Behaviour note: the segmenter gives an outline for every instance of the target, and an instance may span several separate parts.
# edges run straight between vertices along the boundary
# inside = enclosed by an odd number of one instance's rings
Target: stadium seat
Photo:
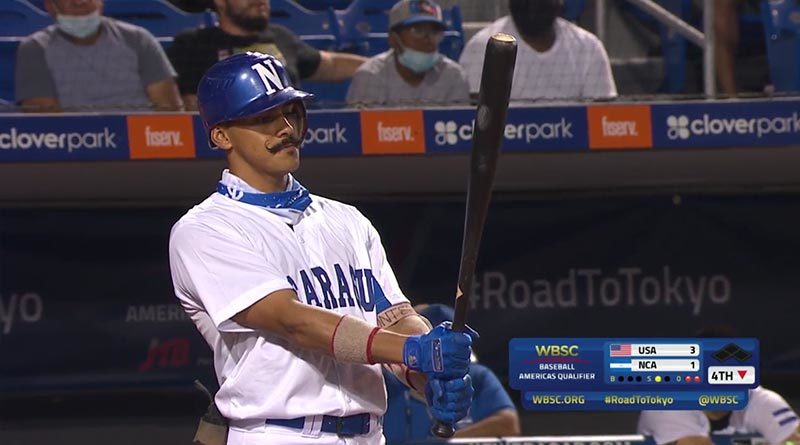
[[[315,99],[308,104],[309,108],[314,109],[319,109],[342,108],[345,102],[347,92],[351,81],[331,82],[312,81],[304,80],[301,86],[303,90],[315,94]]]
[[[586,0],[564,0],[561,16],[565,19],[572,22],[577,22],[582,14],[585,7]]]
[[[103,15],[140,26],[150,31],[155,37],[170,38],[186,29],[204,26],[206,25],[206,15],[202,13],[188,13],[184,12],[165,0],[106,0],[104,4]]]
[[[309,10],[324,11],[331,7],[335,9],[346,9],[350,4],[352,0],[297,0],[298,3]]]
[[[379,48],[386,45],[379,43],[380,38],[385,40],[388,30],[388,11],[394,4],[396,0],[354,0],[345,10],[339,10],[332,8],[328,8],[329,19],[336,37],[337,50],[351,51],[364,55],[373,55],[382,51],[371,47],[371,44],[377,44]]]
[[[300,37],[303,41],[320,50],[333,50],[336,46],[336,39],[333,32],[329,13],[325,11],[311,11],[290,0],[271,0],[271,7],[270,18],[271,22],[284,26]]]
[[[4,112],[8,112],[15,111],[16,107],[14,103],[6,100],[0,99],[0,113]]]
[[[445,32],[443,40],[440,46],[440,51],[446,56],[454,60],[458,60],[465,44],[464,39],[463,23],[460,6],[456,5],[451,8],[443,10],[443,16],[447,29]]]
[[[25,0],[2,0],[0,3],[0,36],[11,37],[24,37],[53,23],[52,19],[49,15]]]
[[[43,11],[45,11],[45,5],[44,7],[45,0],[27,0],[28,2],[37,8]]]
[[[763,23],[769,64],[770,78],[777,92],[800,91],[800,19],[800,7],[795,0],[764,0],[762,4]]]
[[[0,5],[0,98],[13,101],[14,97],[13,87],[16,52],[18,45],[23,38],[53,23],[50,16],[24,0],[1,0]]]
[[[350,51],[367,56],[372,56],[388,50],[389,11],[396,1],[392,0],[354,0],[346,10],[336,10],[332,8],[328,10],[337,40],[337,50]],[[443,10],[443,16],[447,29],[439,51],[452,59],[457,60],[464,45],[463,25],[460,8],[456,5],[451,8]]]

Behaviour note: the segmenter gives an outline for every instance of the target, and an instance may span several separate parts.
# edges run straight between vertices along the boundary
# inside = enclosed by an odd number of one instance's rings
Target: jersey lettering
[[[306,271],[301,269],[300,274],[302,283],[303,281],[303,286],[307,304],[313,304],[319,307],[323,307],[317,295]],[[326,309],[330,309],[330,305],[328,301],[327,302]]]
[[[340,265],[337,262],[334,266],[338,284],[339,298],[339,305],[343,307],[348,306],[356,306],[354,301],[351,293],[349,284],[346,279],[343,271]],[[345,295],[347,296],[347,300],[345,300]]]
[[[365,276],[367,292],[361,292],[361,305],[364,310],[369,311],[373,311],[375,307],[375,289],[378,285],[377,281],[373,277],[371,269],[364,269],[364,276]]]
[[[274,65],[272,60],[266,59],[259,63],[254,64],[250,67],[258,74],[266,89],[267,94],[271,95],[278,91],[283,90],[285,86],[277,71],[276,67]]]
[[[310,274],[307,270],[300,270],[299,274],[302,285],[302,292],[292,277],[286,276],[287,280],[301,298],[304,297],[307,304],[332,309],[360,306],[364,311],[375,311],[376,307],[381,311],[389,307],[380,285],[375,278],[371,269],[355,269],[349,265],[349,278],[340,264],[333,264],[337,282],[331,280],[331,274],[321,267],[313,267]],[[319,285],[321,292],[321,300],[312,280],[312,275]]]
[[[312,272],[319,282],[322,289],[323,298],[324,302],[326,308],[331,308],[335,309],[339,307],[331,289],[331,282],[325,270],[319,267],[312,268]]]

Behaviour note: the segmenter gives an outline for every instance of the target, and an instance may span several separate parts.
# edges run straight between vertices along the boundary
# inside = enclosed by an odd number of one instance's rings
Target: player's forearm
[[[412,307],[407,303],[394,306],[378,316],[379,324],[390,324],[384,329],[401,334],[412,335],[423,334],[430,331],[430,327]],[[400,381],[410,388],[421,393],[427,381],[427,377],[423,374],[419,372],[408,370],[404,365],[392,365],[387,368],[397,376]]]
[[[403,363],[403,347],[408,336],[380,329],[377,330],[363,321],[350,316],[346,317],[332,311],[304,304],[297,300],[295,293],[290,290],[282,290],[273,293],[233,317],[234,321],[244,326],[265,331],[285,339],[293,346],[332,356],[338,360],[363,363]]]
[[[460,429],[456,431],[455,437],[487,437],[510,436],[516,436],[520,435],[520,428],[519,419],[516,411],[510,409],[506,409],[492,415],[480,421]]]

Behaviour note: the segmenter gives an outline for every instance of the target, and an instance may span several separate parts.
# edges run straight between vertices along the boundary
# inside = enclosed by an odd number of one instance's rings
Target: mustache
[[[285,138],[275,144],[270,146],[265,144],[265,147],[269,152],[274,154],[289,146],[294,146],[300,148],[303,141],[301,138],[294,136],[289,137]]]

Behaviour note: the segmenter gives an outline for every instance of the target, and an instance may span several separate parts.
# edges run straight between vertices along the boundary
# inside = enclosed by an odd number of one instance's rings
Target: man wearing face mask
[[[478,92],[486,44],[490,36],[498,32],[514,35],[520,40],[511,94],[512,101],[528,101],[544,99],[606,99],[616,97],[617,93],[607,54],[603,45],[594,35],[559,17],[563,0],[509,0],[510,15],[499,19],[479,32],[469,41],[461,55],[460,62],[467,73],[472,94]]]
[[[182,110],[182,104],[174,78],[176,73],[156,39],[144,28],[101,16],[103,0],[45,0],[45,8],[56,19],[56,23],[27,37],[20,45],[16,56],[15,89],[16,100],[28,111],[90,110],[105,109],[139,109]]]
[[[443,37],[444,25],[441,8],[430,0],[401,0],[391,9],[389,43],[391,49],[371,58],[355,72],[347,97],[347,102],[352,105],[408,105],[422,102],[443,104],[466,103],[469,99],[469,88],[464,71],[455,61],[449,59],[438,52],[438,47]]]

